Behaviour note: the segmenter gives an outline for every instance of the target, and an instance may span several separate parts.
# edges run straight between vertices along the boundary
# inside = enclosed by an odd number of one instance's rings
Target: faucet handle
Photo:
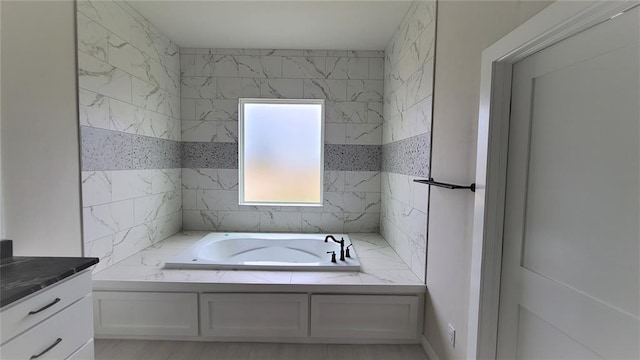
[[[331,258],[331,262],[333,263],[337,263],[336,259],[336,255],[335,251],[327,251],[328,254],[332,254]]]
[[[347,246],[346,249],[345,257],[350,258],[351,258],[350,253],[350,249],[348,248],[354,245],[352,244],[351,244]]]

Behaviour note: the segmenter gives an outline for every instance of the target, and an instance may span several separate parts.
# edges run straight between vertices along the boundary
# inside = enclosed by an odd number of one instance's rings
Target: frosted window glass
[[[322,205],[323,143],[323,126],[324,100],[240,99],[240,188],[240,204],[263,205]]]

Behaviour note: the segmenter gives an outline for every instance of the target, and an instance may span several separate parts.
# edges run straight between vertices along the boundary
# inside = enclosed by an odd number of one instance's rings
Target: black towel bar
[[[451,189],[468,189],[473,192],[475,192],[476,184],[474,183],[468,186],[452,184],[440,182],[435,181],[432,177],[427,180],[417,179],[412,180],[415,182],[444,188]]]

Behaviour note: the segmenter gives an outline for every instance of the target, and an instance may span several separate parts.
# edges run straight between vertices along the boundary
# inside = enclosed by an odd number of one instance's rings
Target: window
[[[244,205],[309,206],[322,206],[323,185],[324,100],[316,99],[295,100],[289,99],[239,99],[239,204]]]

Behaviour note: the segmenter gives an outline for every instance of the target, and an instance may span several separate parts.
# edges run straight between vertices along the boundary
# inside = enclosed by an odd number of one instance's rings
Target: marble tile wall
[[[78,0],[77,5],[77,25],[79,108],[81,133],[84,255],[99,257],[101,261],[94,271],[98,271],[156,242],[163,240],[180,230],[182,222],[180,88],[180,61],[178,47],[165,37],[152,25],[125,2],[110,1]]]
[[[428,187],[422,184],[414,183],[412,179],[429,177],[430,158],[432,99],[434,64],[435,16],[436,1],[414,1],[395,33],[385,52],[383,123],[382,137],[381,212],[380,233],[421,280],[425,280],[427,238]]]
[[[380,178],[383,118],[384,70],[384,51],[275,50],[243,49],[181,49],[180,50],[183,159],[183,224],[186,230],[268,231],[297,232],[378,232],[380,221]],[[326,100],[325,147],[325,187],[323,207],[258,207],[238,205],[237,137],[237,100],[241,97],[283,98],[322,98]]]

